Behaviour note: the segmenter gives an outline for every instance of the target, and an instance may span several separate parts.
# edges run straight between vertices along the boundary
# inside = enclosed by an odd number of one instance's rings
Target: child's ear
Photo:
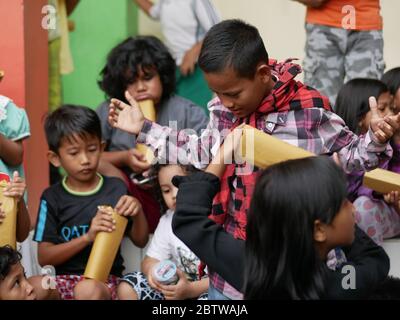
[[[326,241],[327,239],[327,225],[319,220],[315,220],[314,223],[314,241],[318,243],[322,243]]]
[[[53,166],[57,167],[57,168],[61,166],[61,164],[59,156],[54,152],[49,150],[47,153],[47,156],[49,161]]]
[[[258,76],[259,76],[263,83],[269,83],[271,78],[271,70],[269,66],[267,64],[263,63],[257,67],[257,72],[256,72]]]

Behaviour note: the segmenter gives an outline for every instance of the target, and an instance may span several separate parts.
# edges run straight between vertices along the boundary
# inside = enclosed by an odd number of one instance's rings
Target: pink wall
[[[33,223],[35,223],[40,196],[44,188],[48,187],[48,164],[46,156],[47,146],[44,135],[42,119],[48,108],[48,64],[47,31],[40,26],[43,18],[42,7],[47,4],[47,0],[0,0],[0,69],[5,70],[5,76],[0,85],[0,94],[5,95],[13,99],[17,105],[26,109],[31,127],[31,137],[25,142],[25,162],[26,176],[28,188],[29,208]]]

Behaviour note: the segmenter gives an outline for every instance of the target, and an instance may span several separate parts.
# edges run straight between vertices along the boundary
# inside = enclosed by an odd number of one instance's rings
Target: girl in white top
[[[168,209],[165,214],[161,217],[145,257],[142,262],[142,272],[135,272],[127,274],[121,279],[121,283],[118,287],[118,297],[122,300],[165,300],[202,299],[207,299],[208,281],[207,277],[199,279],[199,268],[200,261],[188,247],[179,239],[175,235],[172,230],[172,220],[176,204],[176,197],[178,189],[172,184],[172,178],[177,175],[182,176],[187,174],[189,167],[177,165],[159,165],[156,169],[158,172],[158,178],[163,207]],[[164,285],[155,280],[152,274],[152,268],[161,261],[169,259],[173,261],[177,267],[177,274],[179,278],[177,284]]]

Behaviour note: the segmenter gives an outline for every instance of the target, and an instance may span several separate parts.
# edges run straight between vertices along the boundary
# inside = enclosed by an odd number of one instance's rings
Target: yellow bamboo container
[[[259,130],[247,125],[243,126],[243,132],[241,144],[241,156],[248,162],[260,168],[265,168],[273,164],[288,160],[309,157],[314,155],[314,154],[303,149],[293,146]],[[390,171],[378,168],[365,173],[363,183],[367,187],[373,190],[384,194],[393,191],[400,191],[400,174],[395,173]]]
[[[248,163],[253,164],[257,167],[261,168],[265,168],[271,165],[288,160],[304,158],[312,156],[316,156],[314,154],[301,148],[289,144],[272,136],[250,126],[246,125],[243,127],[243,131],[241,145],[241,155]]]
[[[3,194],[4,190],[7,185],[7,181],[3,179],[0,183],[0,199],[1,207],[2,211],[4,211],[6,216],[1,225],[0,223],[0,246],[10,245],[12,248],[16,249],[16,237],[17,215],[17,204],[14,198],[4,196]]]
[[[153,100],[144,100],[139,102],[139,106],[145,118],[146,118],[151,121],[156,121],[156,111]],[[145,158],[148,163],[152,163],[154,159],[154,154],[152,150],[145,145],[143,144],[137,144],[135,148],[145,155]]]
[[[106,283],[111,270],[111,269],[126,228],[128,219],[118,214],[115,210],[110,207],[107,207],[116,223],[115,228],[112,232],[99,232],[96,236],[89,258],[88,262],[85,269],[84,276],[86,278],[97,280]]]

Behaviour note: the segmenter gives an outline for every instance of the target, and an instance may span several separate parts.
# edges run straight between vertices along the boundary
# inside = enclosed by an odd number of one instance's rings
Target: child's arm
[[[133,172],[138,173],[142,173],[150,168],[150,164],[144,159],[144,155],[139,151],[135,149],[131,149],[129,150],[119,151],[103,152],[101,158],[119,168],[125,167],[129,167]]]
[[[150,16],[150,10],[153,5],[153,3],[147,0],[135,0],[136,4],[148,15]]]
[[[159,291],[161,291],[160,285],[157,281],[153,279],[151,270],[154,266],[155,265],[161,261],[159,260],[146,255],[141,264],[141,269],[142,271],[145,275],[148,281],[150,286],[155,289]]]
[[[165,126],[164,127],[145,119],[137,103],[127,91],[125,94],[130,105],[116,99],[111,100],[109,115],[108,119],[111,126],[130,133],[138,135],[136,142],[145,144],[156,154],[158,159],[167,162],[191,164],[199,168],[203,168],[211,161],[210,156],[229,132],[232,125],[228,120],[222,121],[221,114],[228,112],[222,104],[218,101],[209,106],[210,112],[210,121],[207,126],[199,136],[194,130],[188,131],[188,129],[177,131]]]
[[[293,0],[305,5],[309,7],[315,8],[319,8],[320,7],[328,1],[330,0]]]
[[[24,179],[20,177],[16,170],[13,175],[13,178],[10,184],[5,188],[4,195],[6,196],[15,198],[17,202],[17,224],[16,237],[18,242],[24,241],[28,236],[31,226],[30,217],[25,204],[23,197],[26,189],[26,185]]]
[[[237,151],[240,144],[241,139],[242,135],[242,124],[229,133],[224,140],[223,144],[220,147],[216,155],[212,160],[206,169],[205,172],[211,173],[219,178],[221,178],[226,169],[226,165],[234,162],[234,159],[238,159],[239,155]]]
[[[133,218],[133,226],[129,232],[129,236],[133,243],[137,246],[141,248],[145,247],[148,241],[149,232],[148,227],[147,221],[140,203],[137,199],[131,196],[126,195],[121,197],[116,206],[115,209],[120,215]]]
[[[159,286],[160,290],[163,294],[166,300],[179,300],[190,299],[199,297],[203,293],[207,292],[209,284],[209,279],[205,278],[198,281],[191,282],[187,279],[185,274],[179,269],[177,269],[177,272],[179,279],[176,285],[164,285],[160,284]]]
[[[207,218],[211,211],[212,202],[214,197],[220,188],[219,179],[214,175],[207,172],[197,172],[188,176],[182,177],[174,177],[173,182],[179,189],[177,197],[176,208],[172,222],[173,233],[181,240],[203,261],[211,268],[220,275],[235,288],[240,291],[243,285],[243,278],[239,275],[243,275],[244,270],[245,252],[245,241],[236,239],[219,225]]]
[[[40,242],[38,246],[38,256],[40,266],[49,265],[57,266],[66,262],[94,241],[97,233],[101,231],[108,232],[112,232],[115,228],[115,222],[110,215],[99,210],[94,218],[92,219],[89,231],[85,234],[68,242],[60,244],[56,244],[48,242]]]
[[[0,157],[7,165],[15,167],[21,165],[23,160],[23,146],[22,141],[14,141],[7,139],[4,135],[0,134]]]

